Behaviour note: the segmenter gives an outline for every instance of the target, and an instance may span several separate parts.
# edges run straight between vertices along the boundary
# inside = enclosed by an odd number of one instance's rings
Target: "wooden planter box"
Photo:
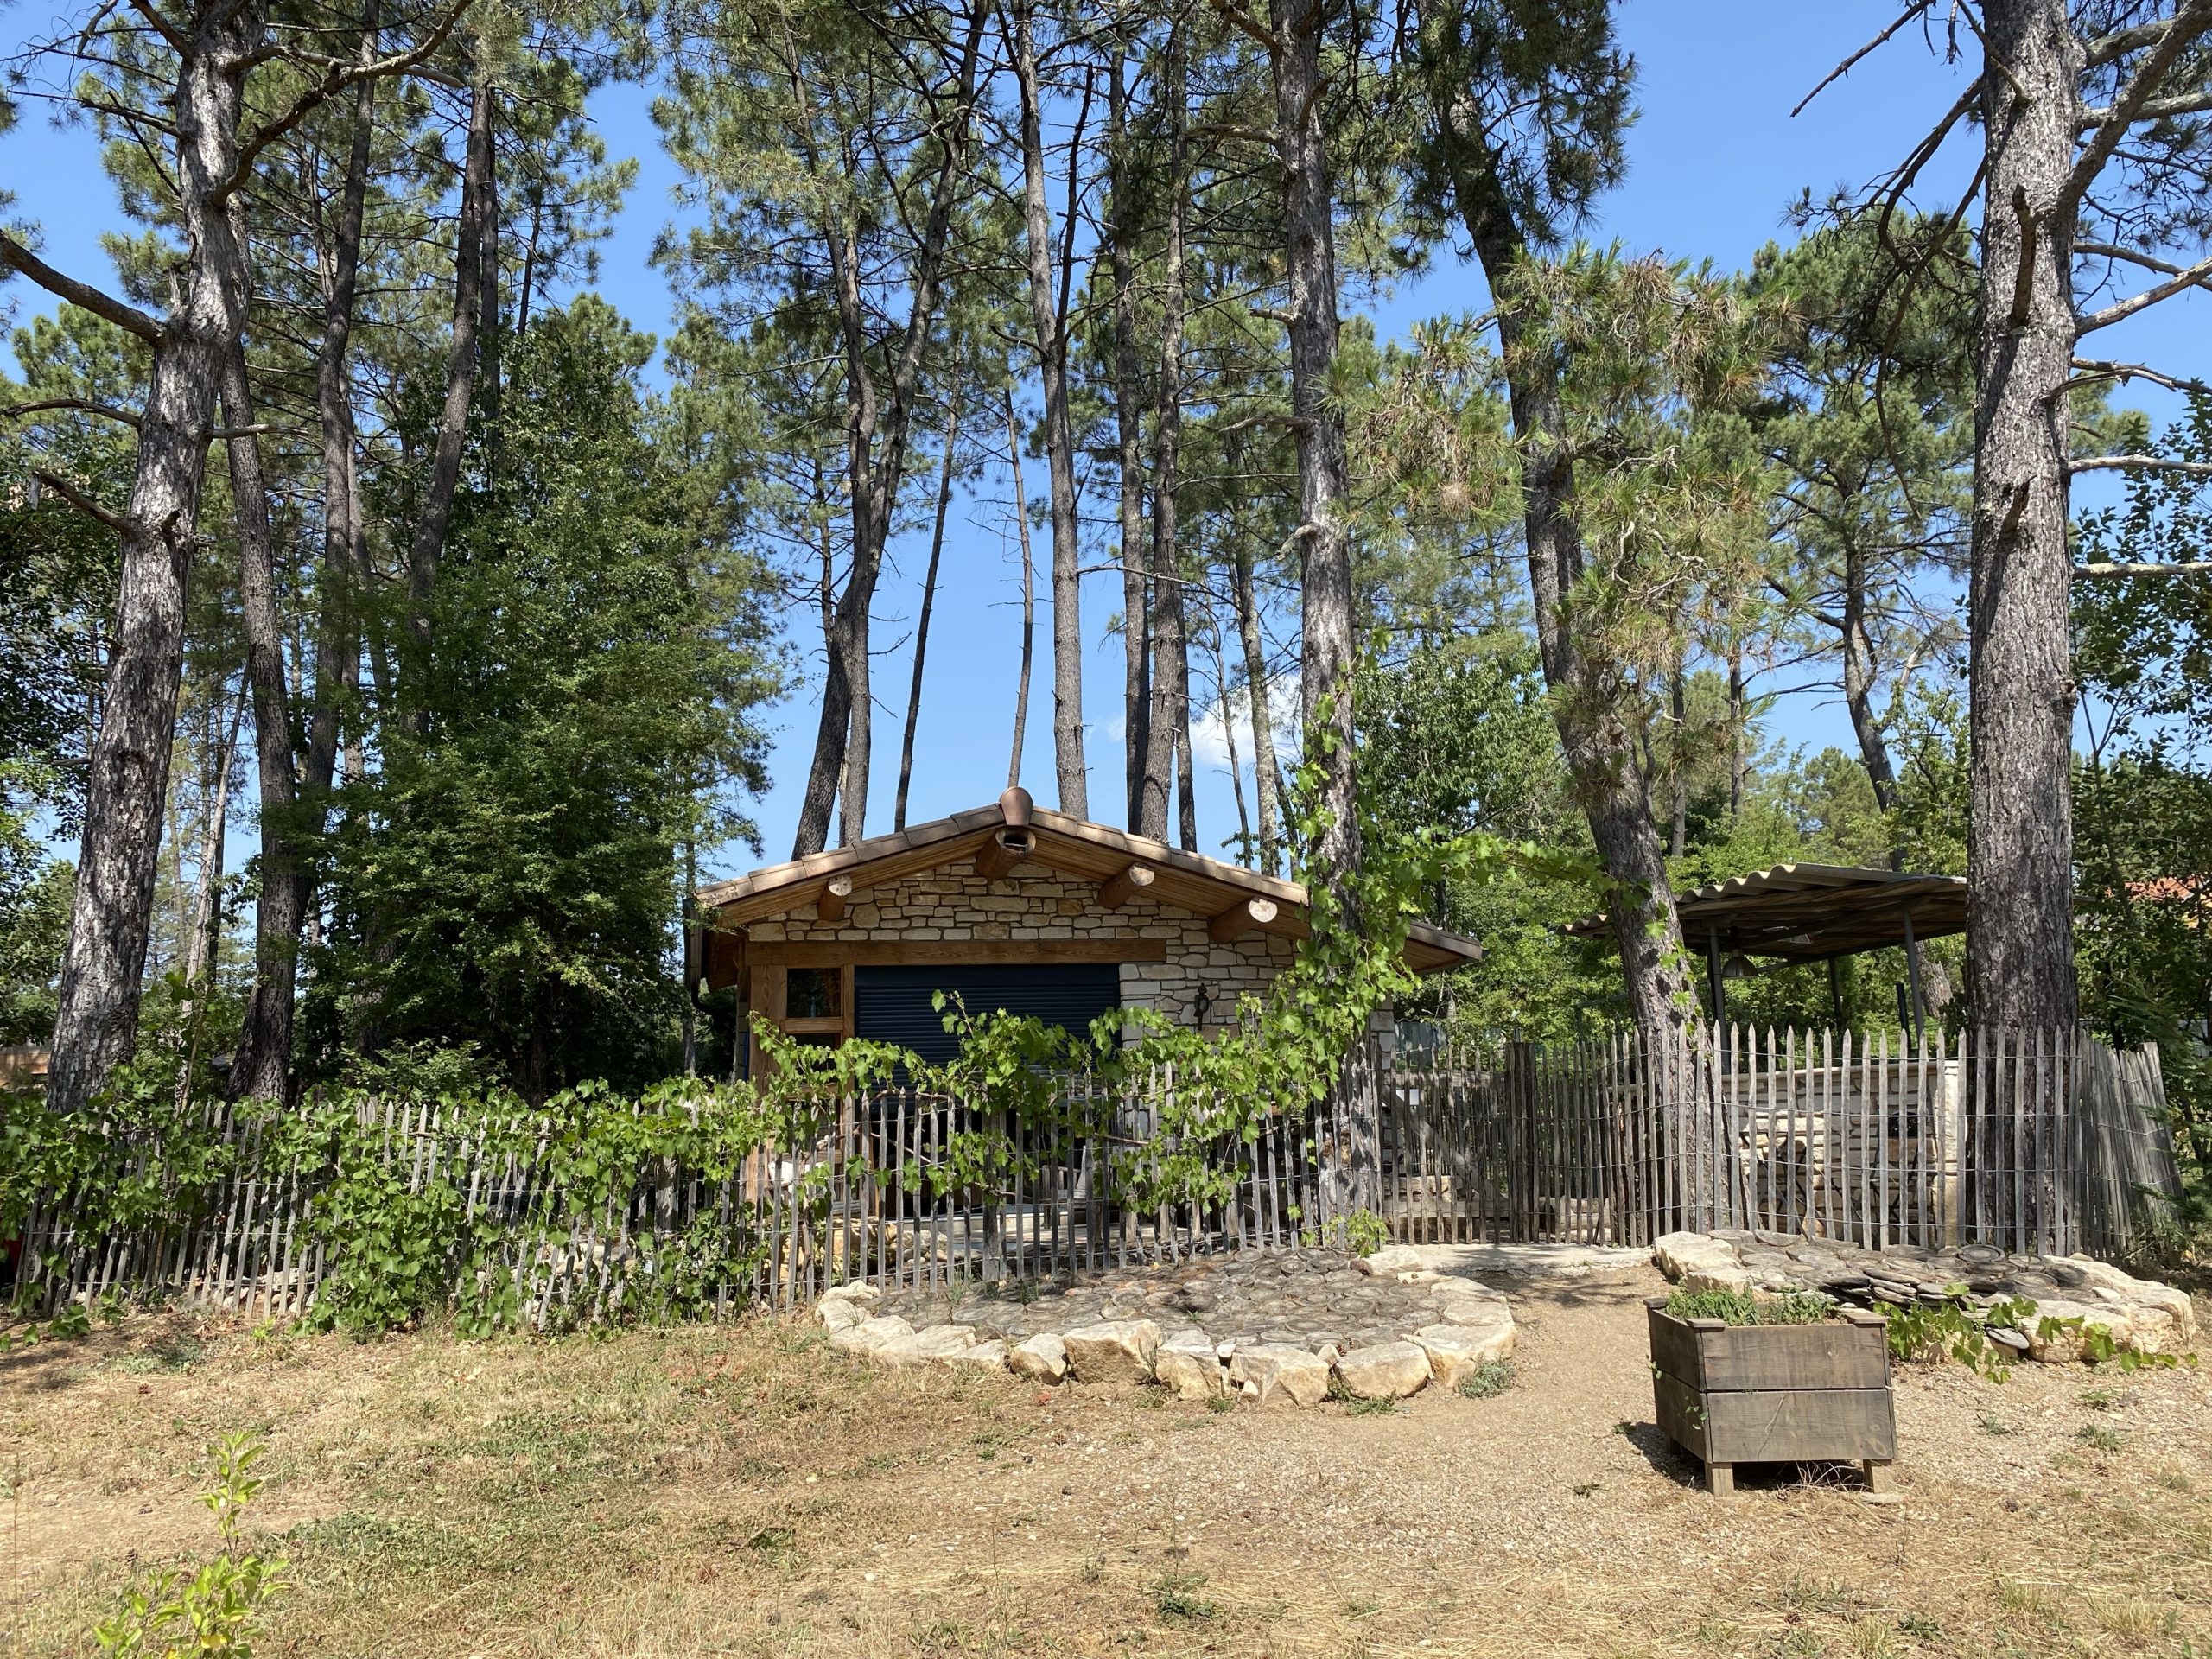
[[[1710,1491],[1726,1497],[1734,1491],[1734,1466],[1739,1463],[1831,1461],[1860,1463],[1872,1491],[1887,1492],[1895,1452],[1895,1431],[1885,1325],[1878,1314],[1846,1308],[1836,1319],[1816,1325],[1733,1326],[1712,1319],[1683,1320],[1666,1314],[1662,1298],[1647,1302],[1657,1422],[1674,1441],[1704,1462]]]

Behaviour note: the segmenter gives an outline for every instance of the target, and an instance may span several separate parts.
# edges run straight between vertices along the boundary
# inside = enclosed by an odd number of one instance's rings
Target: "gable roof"
[[[1016,787],[995,804],[702,887],[696,893],[697,910],[723,929],[741,926],[818,901],[833,879],[850,875],[855,890],[890,885],[916,874],[977,856],[1009,831],[1027,832],[1029,860],[1068,875],[1105,884],[1136,866],[1152,873],[1144,893],[1150,900],[1207,917],[1221,916],[1255,899],[1273,901],[1273,918],[1253,925],[1253,931],[1295,939],[1307,936],[1305,886],[1168,846],[1162,842],[1034,805],[1026,791]],[[1482,957],[1478,942],[1418,922],[1411,928],[1405,953],[1408,965],[1421,974],[1461,966]]]
[[[1916,942],[1965,931],[1967,881],[1962,877],[1808,863],[1786,863],[1681,893],[1675,901],[1686,945],[1701,951],[1716,939],[1719,950],[1800,961],[1816,961],[1904,944],[1907,918]],[[1563,931],[1580,937],[1604,937],[1611,926],[1603,912],[1566,925]]]

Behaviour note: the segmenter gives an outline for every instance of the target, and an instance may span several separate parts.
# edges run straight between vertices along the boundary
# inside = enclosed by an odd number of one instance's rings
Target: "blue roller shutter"
[[[950,1058],[956,1048],[932,1003],[936,991],[957,992],[972,1014],[995,1008],[1059,1025],[1081,1036],[1095,1018],[1119,1005],[1119,970],[1113,963],[994,965],[982,967],[861,966],[855,968],[855,1031],[858,1038],[897,1044],[933,1062]]]

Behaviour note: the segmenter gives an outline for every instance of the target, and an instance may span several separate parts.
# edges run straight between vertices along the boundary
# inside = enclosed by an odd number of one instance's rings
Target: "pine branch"
[[[165,330],[155,318],[98,289],[71,277],[48,264],[3,231],[0,232],[0,260],[57,296],[150,343],[159,344]]]
[[[133,526],[127,518],[113,513],[60,477],[46,469],[33,468],[31,474],[34,479],[50,488],[65,500],[120,536],[130,535]]]
[[[137,429],[141,423],[139,416],[119,408],[86,400],[69,398],[55,398],[0,407],[0,415],[11,418],[23,418],[37,413],[56,410],[79,411],[104,416]]]
[[[2114,324],[2187,289],[2204,286],[2212,276],[2212,257],[2195,265],[2179,270],[2166,282],[2081,319],[2076,334],[2085,334]]]
[[[2212,462],[2190,461],[2143,454],[2121,454],[2078,459],[2068,462],[2066,470],[2070,474],[2097,471],[2119,470],[2167,473],[2187,476],[2212,477]]]
[[[1790,111],[1790,118],[1794,118],[1829,86],[1847,75],[1853,67],[1884,44],[1910,22],[1929,9],[1934,0],[1916,0],[1897,19],[1872,40],[1847,56]]]
[[[2165,73],[2191,43],[2212,26],[2212,0],[2182,0],[2164,35],[2137,65],[2123,91],[2090,136],[2054,207],[2056,223],[2070,224],[2080,203],[2145,105],[2150,103]]]

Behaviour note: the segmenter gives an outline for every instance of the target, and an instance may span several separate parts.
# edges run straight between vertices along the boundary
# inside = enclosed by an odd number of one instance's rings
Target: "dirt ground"
[[[248,1528],[290,1563],[260,1652],[343,1656],[1103,1655],[2205,1655],[2212,1630],[2212,1372],[2023,1368],[2000,1386],[1948,1365],[1899,1376],[1899,1503],[1870,1503],[1838,1472],[1752,1472],[1732,1505],[1709,1499],[1654,1429],[1641,1301],[1660,1281],[1640,1274],[1509,1289],[1523,1331],[1515,1387],[1491,1400],[1422,1395],[1395,1411],[1206,1409],[1148,1391],[1041,1390],[1001,1375],[874,1372],[830,1351],[804,1318],[559,1342],[467,1344],[435,1332],[364,1344],[149,1317],[0,1358],[0,1642],[9,1654],[88,1653],[92,1626],[137,1574],[214,1548],[203,1490],[211,1440],[239,1427],[267,1434],[269,1479]]]

